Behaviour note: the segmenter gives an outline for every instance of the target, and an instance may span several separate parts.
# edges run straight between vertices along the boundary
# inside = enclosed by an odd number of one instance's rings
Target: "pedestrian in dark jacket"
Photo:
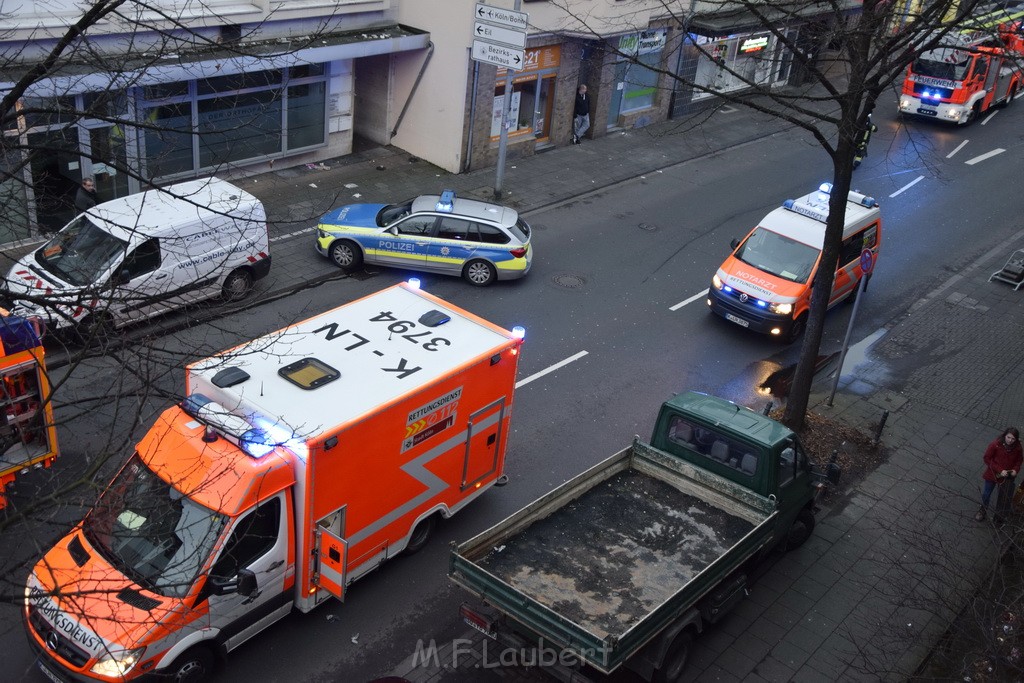
[[[1013,493],[1013,482],[1024,461],[1024,452],[1020,443],[1018,428],[1009,427],[987,447],[983,458],[985,466],[983,475],[984,483],[982,494],[982,505],[975,517],[979,521],[983,521],[986,517],[992,493],[996,486],[1000,485],[1000,494],[997,499],[996,522],[1000,522],[1003,515],[1008,511]]]
[[[582,137],[590,126],[590,102],[586,85],[581,84],[578,88],[574,108],[573,131],[573,144],[580,144]]]
[[[79,213],[83,213],[98,204],[98,195],[95,189],[95,184],[93,178],[89,177],[83,178],[80,186],[77,191],[75,198],[75,207]]]

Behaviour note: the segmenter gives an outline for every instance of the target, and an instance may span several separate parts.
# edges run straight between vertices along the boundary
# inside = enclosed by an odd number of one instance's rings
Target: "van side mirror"
[[[734,250],[738,247],[740,242],[738,238],[734,238],[730,241],[730,245],[732,249],[733,250]]]
[[[237,590],[238,594],[248,597],[252,597],[256,595],[258,591],[258,585],[255,573],[249,569],[242,569],[238,571],[237,580]]]
[[[123,285],[129,283],[131,279],[131,275],[130,271],[126,268],[119,270],[116,280],[116,285]]]
[[[211,575],[209,581],[212,594],[220,596],[234,594],[236,593],[247,597],[251,597],[258,593],[258,583],[255,573],[249,569],[240,569],[236,576],[230,579]]]

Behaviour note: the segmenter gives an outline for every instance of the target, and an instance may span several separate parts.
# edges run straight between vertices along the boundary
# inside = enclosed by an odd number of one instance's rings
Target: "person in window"
[[[75,200],[75,208],[79,213],[83,213],[98,204],[98,196],[95,187],[95,183],[93,177],[86,177],[82,179],[81,184],[76,193]]]
[[[587,94],[587,86],[583,84],[579,85],[577,94],[575,100],[573,126],[573,144],[580,144],[583,136],[590,126],[590,100]]]
[[[996,524],[1000,524],[1008,511],[1013,493],[1013,482],[1024,461],[1024,452],[1020,443],[1018,428],[1007,427],[1001,435],[988,446],[983,457],[985,467],[983,475],[984,482],[982,494],[982,505],[974,518],[978,521],[985,520],[993,490],[998,485],[1000,489],[997,498],[995,520]]]

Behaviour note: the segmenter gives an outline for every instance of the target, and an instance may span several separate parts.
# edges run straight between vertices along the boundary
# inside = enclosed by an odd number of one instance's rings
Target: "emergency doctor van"
[[[421,549],[438,520],[457,513],[504,477],[505,453],[522,335],[510,332],[404,283],[198,362],[186,368],[186,398],[160,416],[89,513],[35,565],[26,585],[23,616],[39,667],[52,680],[122,681],[157,675],[193,683],[204,679],[221,657],[295,609],[305,613],[331,598],[344,599],[352,583],[397,555]]]
[[[801,335],[805,327],[811,296],[811,286],[820,261],[829,209],[830,184],[824,183],[816,191],[794,200],[788,200],[772,211],[738,244],[734,242],[734,250],[713,276],[707,302],[713,312],[742,327],[792,341]],[[877,257],[881,240],[881,216],[878,204],[873,198],[851,190],[848,196],[842,246],[829,303],[830,307],[855,295],[863,272],[860,258],[863,250],[868,249]]]
[[[264,205],[252,195],[222,179],[212,178],[181,183],[104,202],[82,213],[40,247],[17,262],[6,278],[7,296],[13,300],[15,314],[43,316],[52,328],[76,328],[86,336],[98,330],[106,331],[218,295],[233,301],[247,296],[255,281],[268,274],[271,262]]]

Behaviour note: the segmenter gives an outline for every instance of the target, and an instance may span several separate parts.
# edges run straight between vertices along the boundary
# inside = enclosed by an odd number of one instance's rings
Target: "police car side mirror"
[[[738,238],[734,238],[730,241],[730,245],[733,250],[735,250],[738,246],[740,242]]]

